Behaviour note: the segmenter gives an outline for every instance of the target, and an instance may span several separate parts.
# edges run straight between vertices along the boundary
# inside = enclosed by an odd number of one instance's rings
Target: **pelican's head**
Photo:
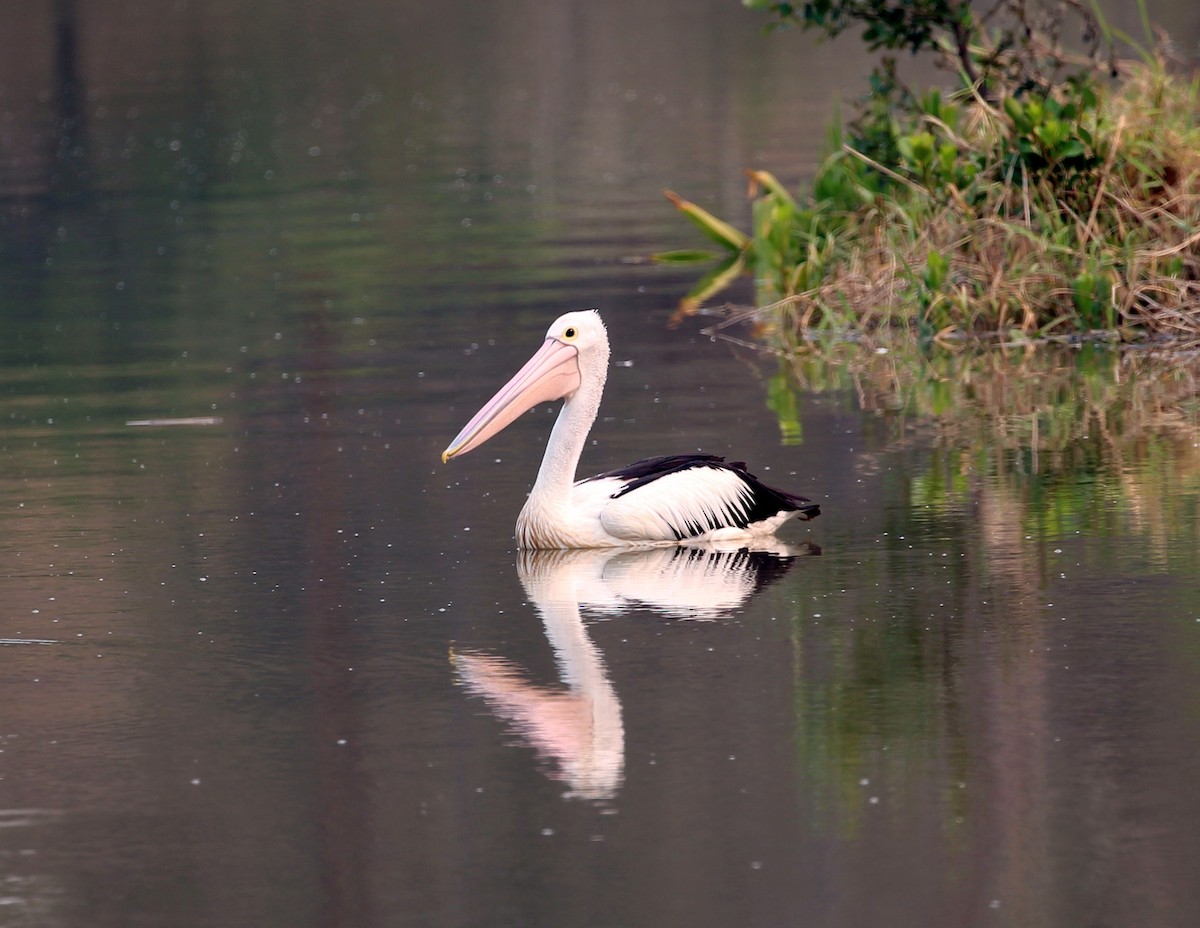
[[[444,462],[474,449],[502,430],[523,413],[539,403],[564,398],[569,400],[583,383],[597,383],[602,387],[607,373],[609,346],[606,328],[598,312],[593,309],[565,313],[551,324],[542,345],[518,373],[481,408],[441,455]]]
[[[554,341],[561,345],[576,349],[580,383],[598,378],[602,384],[606,376],[610,354],[610,349],[606,327],[598,311],[589,309],[563,314],[551,324],[546,333],[546,342]],[[572,390],[561,395],[567,398],[579,386],[577,382]]]

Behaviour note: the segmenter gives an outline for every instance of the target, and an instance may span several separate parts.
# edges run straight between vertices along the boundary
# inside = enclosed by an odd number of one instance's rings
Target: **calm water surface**
[[[645,254],[693,243],[658,191],[668,185],[728,215],[745,214],[743,168],[763,166],[796,180],[812,167],[835,96],[857,93],[865,63],[851,44],[812,48],[796,36],[764,38],[737,3],[589,4],[177,3],[64,1],[13,5],[0,14],[0,514],[0,926],[506,925],[1187,926],[1200,914],[1200,409],[1196,367],[1081,353],[916,358],[836,350],[788,364],[704,336],[705,319],[668,324],[689,277],[644,262]],[[582,466],[595,472],[649,454],[703,449],[749,461],[758,475],[821,501],[822,518],[788,530],[777,549],[517,554],[510,536],[553,416],[538,410],[469,457],[441,466],[440,449],[532,351],[555,314],[599,306],[615,343],[608,395]],[[1196,41],[1190,5],[1163,6],[1162,20]]]

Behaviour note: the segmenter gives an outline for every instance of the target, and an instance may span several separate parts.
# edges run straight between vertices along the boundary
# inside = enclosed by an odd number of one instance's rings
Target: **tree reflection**
[[[1197,619],[1190,597],[1200,525],[1200,375],[1194,358],[1083,347],[925,353],[913,348],[841,345],[781,362],[768,394],[785,438],[804,395],[844,396],[865,415],[855,465],[859,479],[885,493],[882,532],[866,539],[848,530],[842,543],[861,559],[821,595],[835,602],[817,611],[839,620],[814,620],[812,607],[798,604],[793,615],[797,756],[814,798],[814,816],[830,816],[844,835],[873,828],[872,801],[913,830],[905,810],[937,808],[927,846],[947,860],[969,858],[973,868],[954,879],[967,906],[1002,899],[1011,924],[1037,924],[1051,901],[1119,882],[1130,871],[1150,885],[1164,882],[1172,838],[1137,843],[1138,822],[1116,785],[1136,782],[1163,802],[1143,758],[1156,753],[1178,762],[1189,750],[1155,743],[1146,732],[1161,724],[1163,694],[1195,681],[1175,666],[1173,650]],[[1076,887],[1057,886],[1042,864],[1061,840],[1073,842],[1073,857],[1089,861]],[[869,840],[855,844],[847,875],[875,866],[887,848]],[[1091,798],[1084,818],[1065,817],[1074,793]],[[1144,583],[1155,588],[1154,602],[1133,595]]]

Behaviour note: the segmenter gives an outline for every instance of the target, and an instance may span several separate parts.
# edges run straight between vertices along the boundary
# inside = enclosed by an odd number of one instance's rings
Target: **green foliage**
[[[1083,327],[1091,329],[1114,329],[1116,324],[1113,298],[1112,300],[1113,278],[1111,273],[1093,264],[1075,276],[1071,283],[1073,306]]]
[[[968,0],[810,0],[798,3],[769,0],[742,0],[748,8],[772,15],[772,28],[795,25],[834,38],[855,24],[863,27],[862,38],[868,49],[935,54],[949,70],[959,71],[966,83],[985,96],[1000,96],[1036,89],[1047,93],[1060,83],[1060,75],[1073,59],[1062,52],[1059,37],[1069,13],[1077,20],[1087,53],[1096,60],[1111,49],[1114,33],[1088,3],[1039,3],[1034,0],[997,0],[985,15],[978,15]],[[886,57],[875,73],[873,92],[896,82],[892,63]],[[904,103],[890,92],[884,96],[894,103]],[[988,22],[1004,23],[989,29]]]
[[[755,275],[759,305],[775,305],[778,332],[907,325],[926,337],[969,331],[1041,333],[1103,329],[1131,337],[1150,331],[1200,339],[1200,195],[1200,81],[1179,81],[1160,60],[1124,64],[1122,82],[1114,88],[1083,66],[1060,78],[1066,62],[1034,24],[1031,1],[998,0],[1011,21],[1006,31],[988,32],[963,1],[838,0],[791,4],[746,0],[748,7],[769,11],[780,24],[796,24],[835,35],[858,22],[870,48],[932,51],[955,65],[962,81],[958,91],[914,93],[899,80],[888,59],[871,75],[871,93],[843,131],[839,123],[829,133],[828,152],[806,191],[797,196],[768,171],[752,171],[752,226],[749,236],[670,193],[677,207],[725,248],[725,260],[684,302],[690,310],[746,270]],[[1107,27],[1083,8],[1070,3],[1083,20],[1095,36]]]
[[[967,0],[908,0],[904,2],[889,2],[885,0],[812,0],[803,3],[777,2],[770,0],[742,0],[747,8],[774,14],[782,25],[800,25],[821,30],[831,37],[838,35],[855,23],[863,26],[862,39],[872,51],[883,48],[908,50],[915,53],[934,46],[942,33],[971,26],[972,14]]]
[[[1089,81],[1078,79],[1065,83],[1058,97],[1033,94],[1022,98],[1008,97],[1003,100],[1003,110],[1009,121],[1008,130],[1015,146],[1006,168],[1022,167],[1034,176],[1047,176],[1064,191],[1072,190],[1075,183],[1086,180],[1104,161],[1106,136],[1100,123],[1099,99],[1095,86]]]

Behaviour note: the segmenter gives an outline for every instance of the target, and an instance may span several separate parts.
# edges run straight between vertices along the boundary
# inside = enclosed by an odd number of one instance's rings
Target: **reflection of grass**
[[[852,391],[862,410],[882,416],[909,417],[936,430],[940,444],[988,451],[1069,454],[1074,443],[1096,438],[1099,451],[1111,458],[1134,452],[1151,436],[1171,437],[1188,445],[1200,436],[1200,370],[1174,359],[1088,347],[1075,350],[1028,346],[1006,350],[923,353],[909,346],[868,349],[847,343],[795,356],[783,365],[771,385],[773,399],[786,385],[812,392]],[[1039,461],[1034,470],[1060,469],[1053,458]]]
[[[790,390],[852,392],[859,407],[888,423],[892,448],[912,441],[914,435],[929,435],[942,453],[942,467],[912,477],[912,497],[934,507],[952,506],[969,494],[970,478],[994,478],[1037,506],[1012,513],[1014,520],[1038,522],[1039,531],[1098,528],[1100,519],[1120,517],[1123,530],[1147,532],[1162,541],[1172,535],[1198,532],[1193,508],[1200,488],[1200,369],[1171,358],[1088,347],[1075,350],[1043,346],[1004,350],[925,354],[904,345],[872,349],[844,343],[783,362],[770,387],[770,406],[777,410],[791,408],[778,398]],[[785,436],[793,427],[780,417]]]
[[[929,642],[920,629],[906,622],[882,622],[865,628],[808,630],[798,629],[794,639],[797,648],[796,689],[799,751],[804,766],[816,780],[832,780],[840,806],[861,812],[867,796],[878,792],[885,784],[870,785],[880,770],[887,770],[905,780],[921,779],[920,768],[934,758],[948,727],[946,701],[940,690],[950,673],[949,655]]]
[[[1044,607],[1062,580],[1047,551],[1083,540],[1087,554],[1079,573],[1193,577],[1200,538],[1200,367],[1148,354],[1049,346],[927,355],[912,347],[838,343],[782,360],[768,388],[768,405],[777,412],[786,439],[805,393],[842,394],[869,416],[884,450],[860,457],[861,472],[888,476],[892,498],[869,556],[857,550],[823,596],[834,604],[813,610],[823,591],[807,589],[793,616],[799,751],[811,776],[827,783],[849,821],[856,821],[865,800],[860,778],[884,777],[897,790],[940,779],[948,822],[963,814],[958,783],[969,781],[980,738],[1021,746],[1017,758],[987,756],[1016,780],[1035,775],[1043,759],[1022,739],[1044,728],[1050,698],[1044,685],[1051,632]],[[1162,620],[1192,622],[1195,610],[1182,603],[1177,616],[1168,609]]]

